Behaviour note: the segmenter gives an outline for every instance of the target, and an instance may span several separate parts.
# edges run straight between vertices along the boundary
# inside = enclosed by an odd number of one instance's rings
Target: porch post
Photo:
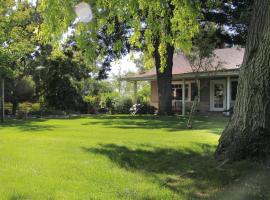
[[[134,88],[134,97],[133,101],[135,101],[132,103],[137,104],[137,81],[135,81],[133,82],[134,86],[133,84]]]
[[[226,110],[228,110],[230,109],[231,105],[231,79],[229,75],[227,78],[227,98],[226,103],[227,101]],[[229,117],[230,113],[230,112],[229,111],[226,113]]]
[[[185,79],[183,79],[182,90],[182,115],[185,116],[185,108],[186,110],[185,105]]]

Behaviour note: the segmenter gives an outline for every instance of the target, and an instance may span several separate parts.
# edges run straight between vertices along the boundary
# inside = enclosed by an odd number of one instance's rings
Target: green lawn
[[[30,199],[41,200],[45,199],[53,200],[128,199],[148,200],[161,199],[219,199],[230,200],[237,199],[241,200],[270,199],[268,191],[270,187],[270,171],[248,161],[221,166],[213,160],[213,153],[215,149],[220,135],[227,122],[227,118],[215,117],[210,118],[204,117],[196,118],[194,130],[185,129],[184,119],[173,117],[160,118],[151,116],[138,117],[126,116],[94,116],[87,118],[36,120],[19,121],[13,120],[0,127],[0,200],[23,200]]]

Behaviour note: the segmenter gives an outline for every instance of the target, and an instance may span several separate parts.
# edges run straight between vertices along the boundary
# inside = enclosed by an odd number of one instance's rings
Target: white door
[[[213,80],[211,86],[211,110],[214,111],[222,111],[226,110],[226,80]]]

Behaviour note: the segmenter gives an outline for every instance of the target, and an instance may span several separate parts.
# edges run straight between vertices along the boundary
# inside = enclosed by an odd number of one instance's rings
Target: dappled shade
[[[259,197],[265,197],[259,192],[265,192],[266,188],[265,185],[270,185],[270,181],[265,177],[270,175],[268,171],[263,170],[259,171],[245,171],[239,172],[245,163],[238,163],[233,166],[232,165],[220,166],[213,158],[213,153],[215,146],[204,144],[196,143],[197,147],[202,149],[202,153],[198,153],[197,151],[190,149],[178,149],[162,148],[146,145],[142,145],[141,148],[133,149],[123,146],[112,144],[102,144],[96,148],[82,148],[83,150],[92,154],[99,154],[108,157],[113,163],[126,170],[139,172],[155,178],[159,182],[162,187],[166,187],[175,192],[184,195],[189,199],[233,199],[240,199],[251,200],[256,199]],[[214,188],[221,188],[230,185],[231,191],[226,192],[218,190]],[[244,179],[240,174],[245,174]],[[254,188],[256,192],[254,194]]]
[[[130,116],[124,115],[120,116],[99,115],[91,117],[99,120],[95,121],[90,121],[81,125],[94,125],[101,124],[101,125],[124,129],[165,129],[171,132],[175,132],[187,129],[186,125],[187,123],[187,118],[183,117],[173,117],[151,116]],[[196,117],[193,126],[193,130],[201,130],[203,129],[208,130],[212,133],[220,135],[223,129],[221,128],[224,124],[224,117],[216,117],[214,122],[211,117]]]

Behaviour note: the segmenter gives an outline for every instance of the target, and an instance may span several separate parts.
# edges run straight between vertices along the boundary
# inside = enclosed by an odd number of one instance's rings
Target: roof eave
[[[173,76],[173,80],[188,78],[195,78],[197,76],[199,78],[203,78],[216,77],[233,76],[239,76],[239,69],[234,69],[232,70],[221,71],[211,72],[201,72],[196,75],[195,74],[194,72],[190,73],[181,74],[177,74]]]
[[[196,76],[199,78],[217,77],[232,76],[239,76],[239,73],[240,69],[233,69],[229,70],[220,71],[208,72],[200,72],[197,74],[193,72],[180,74],[174,74],[172,78],[174,80],[176,80],[188,78],[195,78]],[[123,81],[151,81],[156,80],[156,74],[155,76],[141,77],[127,77],[120,79]]]

